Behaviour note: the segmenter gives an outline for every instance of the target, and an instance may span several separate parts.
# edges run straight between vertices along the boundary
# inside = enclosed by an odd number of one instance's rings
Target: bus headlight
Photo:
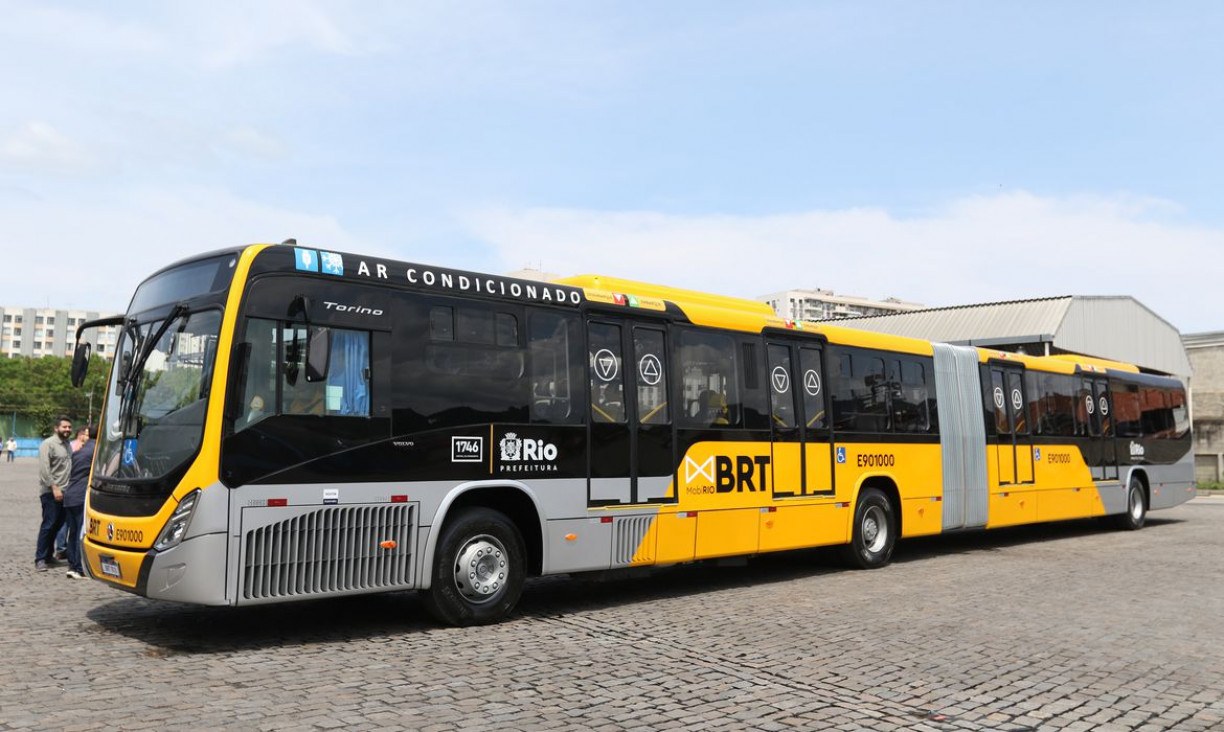
[[[194,510],[198,502],[201,493],[200,489],[196,489],[189,493],[181,500],[154,544],[154,550],[164,551],[181,543],[188,527]]]

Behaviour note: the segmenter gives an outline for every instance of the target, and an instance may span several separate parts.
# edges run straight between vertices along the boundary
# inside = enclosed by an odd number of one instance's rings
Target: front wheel
[[[525,551],[523,541],[516,527],[504,514],[490,509],[476,508],[463,510],[446,524],[435,551],[431,586],[425,597],[425,605],[434,617],[443,623],[455,626],[481,625],[496,622],[508,616],[515,606],[521,594],[525,578]]]
[[[1129,480],[1127,495],[1127,507],[1124,513],[1114,517],[1114,527],[1125,530],[1138,530],[1144,526],[1147,508],[1143,484],[1137,477],[1133,477]]]
[[[894,507],[883,492],[874,488],[865,488],[860,495],[855,510],[852,542],[843,549],[845,557],[851,566],[866,569],[873,569],[885,566],[890,561],[897,537],[897,524]]]

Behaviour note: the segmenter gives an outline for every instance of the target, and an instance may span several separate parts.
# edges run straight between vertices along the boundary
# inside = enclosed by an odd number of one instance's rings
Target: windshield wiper
[[[120,414],[120,420],[123,436],[128,436],[131,431],[131,417],[136,407],[136,384],[146,362],[157,344],[172,324],[185,315],[189,313],[189,308],[184,303],[177,303],[155,331],[151,333],[140,343],[138,353],[127,370],[125,382],[125,397],[122,402],[122,410]]]
[[[137,374],[142,371],[145,362],[151,354],[157,343],[173,323],[190,311],[185,304],[180,303],[175,305],[171,311],[159,326],[157,330],[146,339],[142,345],[138,357],[134,360],[132,372]]]

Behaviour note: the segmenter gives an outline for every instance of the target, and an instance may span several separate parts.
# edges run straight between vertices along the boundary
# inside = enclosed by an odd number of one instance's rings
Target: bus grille
[[[627,566],[633,563],[634,558],[640,546],[641,550],[639,559],[644,563],[650,563],[654,560],[653,542],[642,543],[647,534],[654,516],[617,517],[614,524],[613,553],[613,566]]]
[[[408,505],[330,507],[316,510],[245,532],[243,597],[247,599],[287,598],[296,596],[372,590],[405,586],[411,581],[413,507]]]

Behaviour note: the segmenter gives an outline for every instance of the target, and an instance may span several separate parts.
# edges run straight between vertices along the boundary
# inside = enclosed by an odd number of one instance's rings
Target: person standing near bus
[[[72,434],[72,421],[64,415],[57,419],[53,434],[43,441],[39,449],[39,469],[40,501],[42,505],[42,518],[36,546],[35,566],[37,571],[46,571],[49,564],[55,563],[52,554],[55,536],[64,520],[63,493],[71,477],[72,455],[68,440]]]
[[[14,462],[15,457],[15,453],[17,449],[17,444],[14,437],[10,436],[5,444],[7,459],[6,457],[7,462]]]
[[[63,507],[65,516],[66,536],[66,554],[69,567],[66,574],[69,579],[79,579],[85,577],[81,559],[81,533],[86,492],[89,474],[94,453],[97,430],[96,426],[92,425],[80,431],[77,442],[82,442],[72,454],[70,479],[63,495]]]

